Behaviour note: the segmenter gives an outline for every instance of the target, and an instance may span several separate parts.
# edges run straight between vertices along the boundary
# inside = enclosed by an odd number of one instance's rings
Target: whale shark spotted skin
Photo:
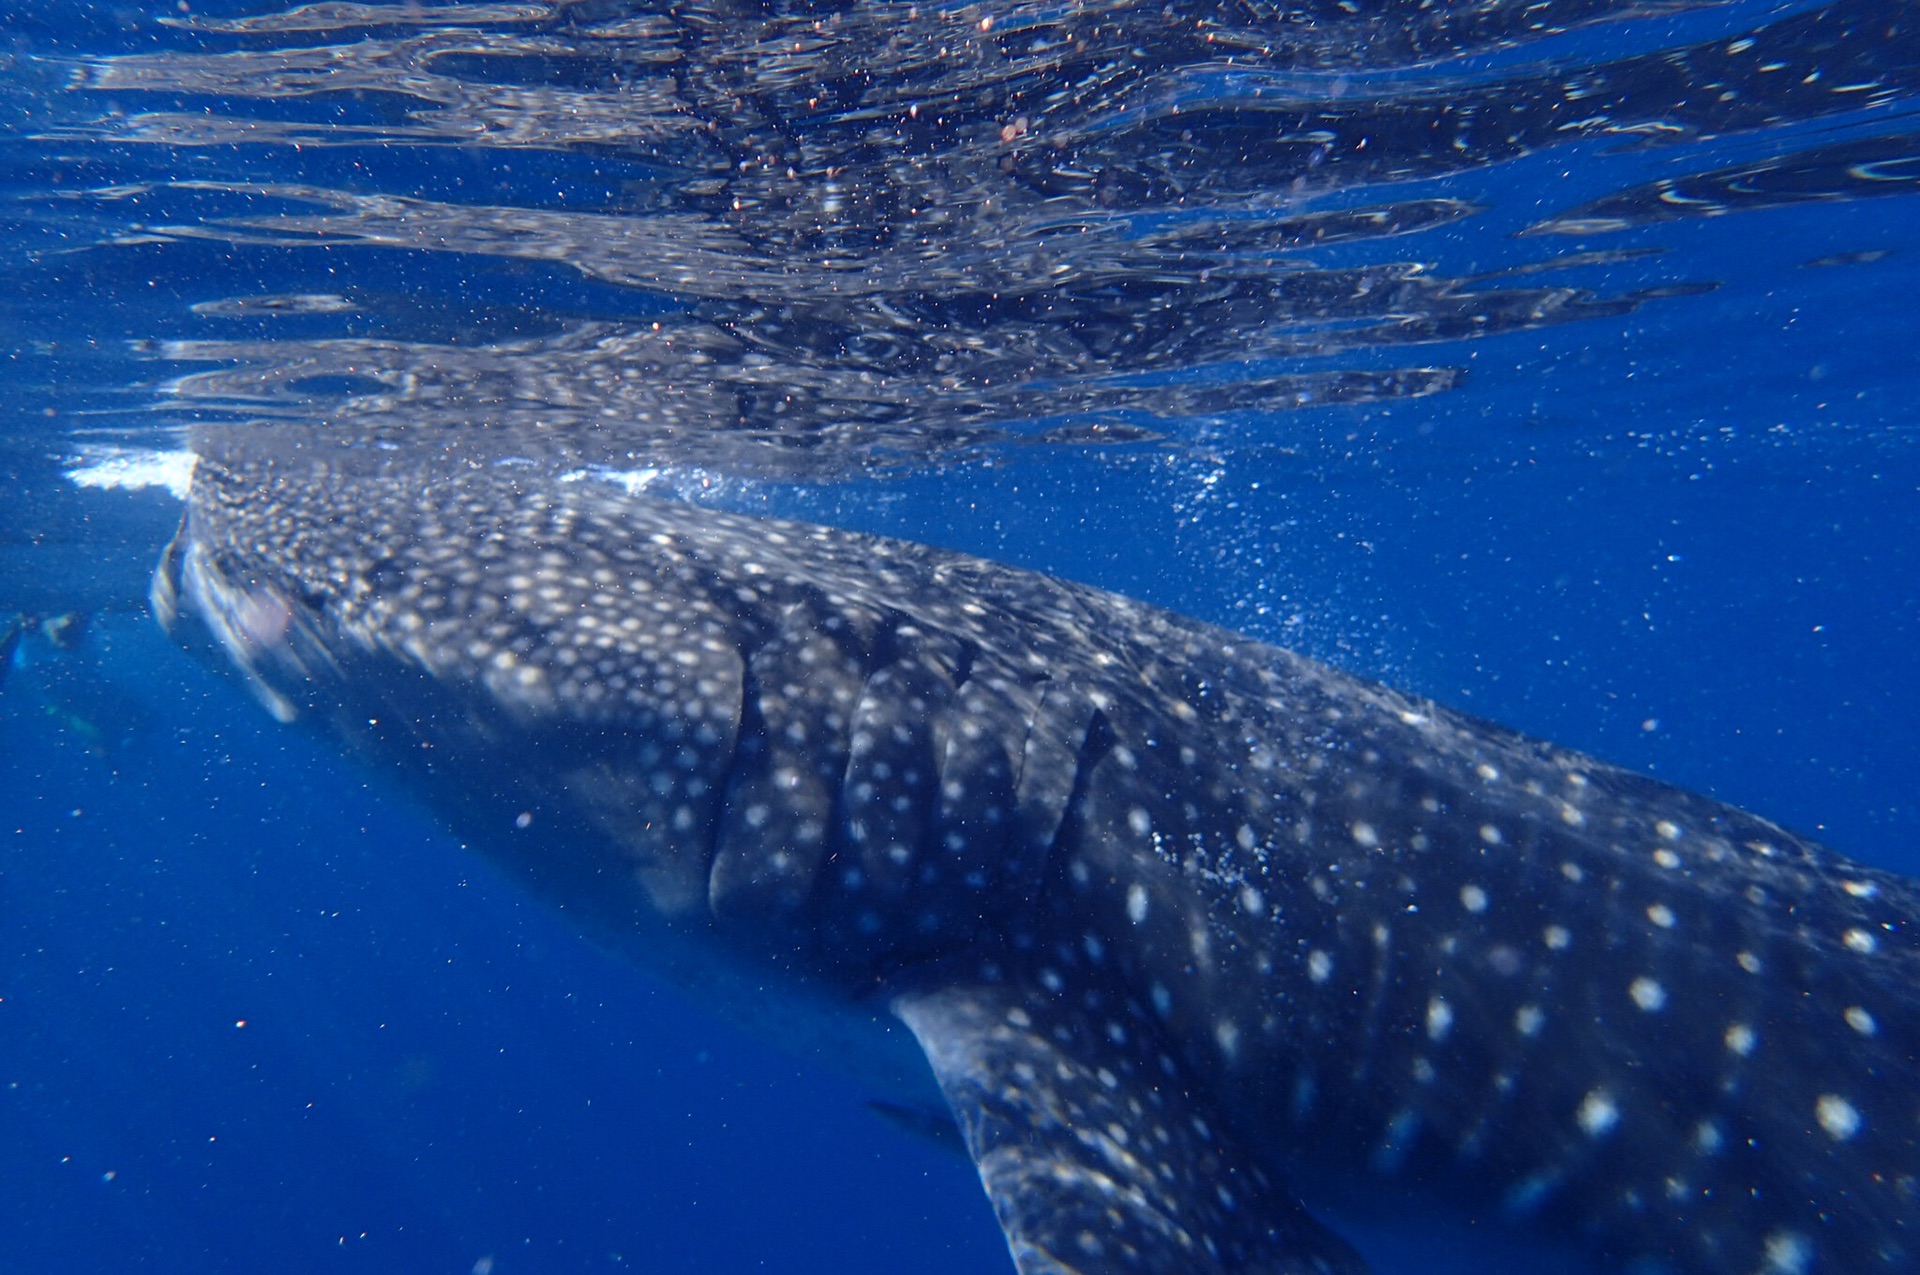
[[[206,431],[186,519],[154,582],[162,621],[222,651],[276,716],[309,721],[400,776],[459,833],[605,943],[773,1032],[807,1029],[899,1091],[945,1096],[1023,1273],[1359,1272],[1362,1260],[1309,1210],[1321,1191],[1388,1182],[1473,1217],[1506,1219],[1630,1269],[1693,1275],[1794,1275],[1920,1270],[1920,895],[1911,881],[1844,860],[1754,816],[1123,597],[924,546],[730,514],[494,465],[446,465],[318,441]]]

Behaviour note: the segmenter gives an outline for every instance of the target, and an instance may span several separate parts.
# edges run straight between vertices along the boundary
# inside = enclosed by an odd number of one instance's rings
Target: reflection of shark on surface
[[[923,1056],[958,1121],[1022,1272],[1350,1272],[1361,1261],[1299,1201],[1382,1179],[1582,1245],[1625,1268],[1722,1275],[1911,1270],[1920,1259],[1920,1004],[1915,885],[1817,849],[1764,820],[1130,600],[922,546],[730,515],[487,467],[427,476],[401,455],[208,435],[187,518],[155,581],[155,604],[170,627],[204,626],[279,717],[316,720],[407,779],[463,835],[605,942],[733,1012],[859,1043],[866,1068],[911,1102]]]

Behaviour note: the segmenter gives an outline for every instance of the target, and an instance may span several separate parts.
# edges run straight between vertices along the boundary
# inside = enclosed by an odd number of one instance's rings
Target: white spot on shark
[[[1794,1232],[1776,1231],[1766,1236],[1764,1243],[1764,1264],[1759,1275],[1804,1275],[1810,1268],[1814,1251],[1811,1242],[1804,1236]]]
[[[1864,1124],[1858,1110],[1847,1099],[1831,1093],[1819,1095],[1815,1105],[1815,1115],[1822,1129],[1835,1141],[1846,1141],[1855,1136]]]
[[[1603,1088],[1595,1088],[1585,1095],[1576,1114],[1578,1126],[1591,1138],[1600,1138],[1611,1132],[1620,1122],[1620,1113],[1617,1104],[1609,1092]]]
[[[1878,943],[1876,937],[1867,930],[1856,927],[1847,930],[1843,936],[1843,941],[1850,950],[1862,954],[1871,954],[1877,950]]]

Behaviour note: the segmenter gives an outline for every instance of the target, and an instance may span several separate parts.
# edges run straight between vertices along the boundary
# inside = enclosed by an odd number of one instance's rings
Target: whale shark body
[[[400,777],[457,832],[607,945],[769,1031],[802,1030],[897,1094],[945,1098],[1023,1274],[1357,1273],[1365,1264],[1320,1218],[1316,1196],[1382,1184],[1565,1240],[1618,1268],[1692,1275],[1803,1275],[1920,1269],[1920,893],[1911,881],[1842,859],[1756,817],[1137,601],[953,553],[807,525],[749,518],[493,464],[426,465],[403,454],[279,432],[206,432],[185,523],[155,577],[155,608],[171,629],[222,652],[277,717],[308,720]]]

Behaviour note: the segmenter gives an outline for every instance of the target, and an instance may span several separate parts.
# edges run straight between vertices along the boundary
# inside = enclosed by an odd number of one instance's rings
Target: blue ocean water
[[[1920,873],[1920,453],[1915,452],[1919,29],[1896,3],[1211,6],[656,6],[606,3],[15,5],[0,22],[0,256],[8,356],[0,371],[0,621],[15,615],[0,712],[0,1271],[1007,1270],[1003,1244],[966,1162],[869,1112],[856,1085],[711,1020],[571,934],[372,773],[272,721],[230,678],[174,649],[146,615],[146,578],[181,513],[165,484],[200,422],[422,429],[481,423],[690,498],[941,543],[1145,597],[1749,808],[1879,866]],[[1418,1225],[1355,1234],[1384,1270],[1484,1269]],[[984,38],[917,59],[876,38],[924,23]]]

